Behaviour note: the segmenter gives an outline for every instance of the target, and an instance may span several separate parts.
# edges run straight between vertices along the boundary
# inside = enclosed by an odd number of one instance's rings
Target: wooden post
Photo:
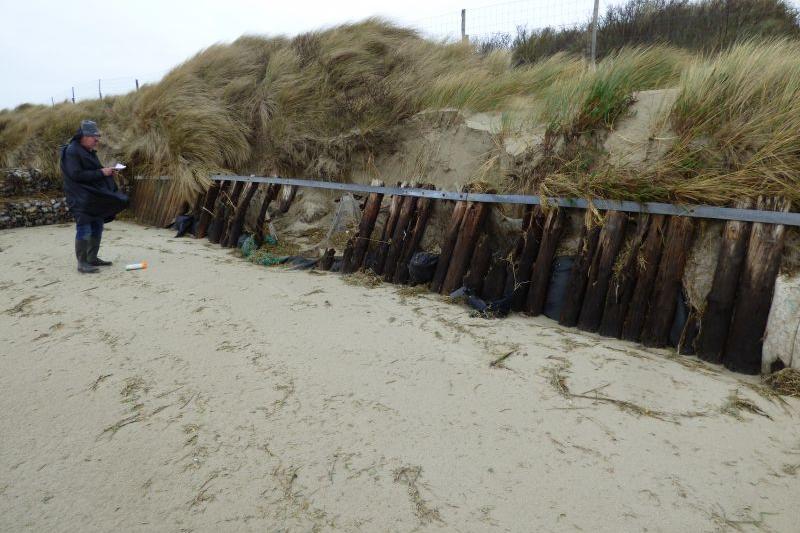
[[[278,213],[287,213],[295,197],[298,187],[296,186],[288,186],[281,189],[281,196],[278,208]]]
[[[733,315],[723,360],[725,367],[733,371],[751,374],[760,373],[761,367],[763,338],[773,295],[775,281],[780,265],[785,237],[785,226],[775,224],[753,223],[743,268],[740,278]],[[766,210],[788,211],[790,206],[788,201],[777,197],[759,201],[759,208]]]
[[[673,323],[682,281],[685,266],[692,240],[694,221],[689,217],[676,216],[671,218],[667,232],[667,236],[658,271],[649,308],[642,332],[642,342],[645,346],[654,347],[667,347],[670,329]]]
[[[354,248],[354,238],[351,236],[347,241],[343,252],[342,265],[348,264],[351,260]]]
[[[268,187],[261,205],[257,219],[256,226],[256,232],[255,237],[259,246],[265,242],[265,227],[269,205],[274,201],[280,191],[281,185],[277,184],[270,184]]]
[[[733,312],[737,286],[746,254],[751,224],[741,221],[727,221],[723,229],[722,240],[711,289],[708,293],[700,322],[700,332],[695,343],[696,353],[703,360],[714,363],[721,363]],[[736,207],[746,209],[752,207],[752,202],[744,201],[736,204]]]
[[[259,183],[250,183],[245,194],[243,194],[236,208],[232,219],[230,232],[226,243],[226,247],[236,247],[243,230],[245,216],[248,210],[253,197],[257,190]]]
[[[382,193],[370,193],[367,198],[357,232],[354,237],[355,240],[353,252],[348,263],[342,265],[342,273],[350,273],[354,272],[360,268],[363,262],[371,237],[374,227],[376,219],[379,213],[383,197]],[[378,180],[372,180],[371,186],[383,186],[385,182]]]
[[[195,218],[199,218],[199,216],[202,211],[202,207],[204,204],[206,193],[198,192],[196,196],[195,202],[192,208],[191,213]]]
[[[417,197],[405,196],[402,201],[401,207],[389,246],[384,266],[384,280],[388,282],[392,281],[394,277],[396,267],[403,249],[404,243],[408,237],[413,214],[416,208],[417,201]]]
[[[528,224],[523,227],[523,241],[514,270],[515,274],[514,285],[514,293],[512,307],[513,311],[518,311],[523,310],[529,289],[531,272],[541,243],[545,218],[540,206],[536,205],[532,210],[529,217]]]
[[[592,220],[593,214],[588,209],[585,214],[584,221],[581,231],[581,236],[578,255],[573,263],[563,305],[560,313],[559,324],[569,327],[573,327],[577,325],[581,310],[585,292],[589,277],[590,268],[597,249],[601,228],[599,224]]]
[[[524,248],[526,231],[530,224],[531,219],[533,215],[533,208],[539,206],[527,205],[515,207],[524,207],[524,212],[521,221],[521,230],[514,247],[512,256],[514,261],[517,262]]]
[[[320,269],[324,271],[329,271],[333,264],[335,256],[335,249],[329,247],[326,251],[322,257],[319,262]]]
[[[470,202],[466,209],[445,278],[440,291],[444,294],[448,294],[460,287],[463,281],[463,277],[468,267],[478,237],[483,228],[484,223],[488,215],[490,206],[481,202]]]
[[[402,203],[404,197],[399,195],[394,195],[391,201],[388,215],[383,227],[380,240],[377,250],[375,264],[375,274],[381,276],[384,272],[384,268],[392,235],[394,231],[400,211]],[[407,184],[398,184],[399,186],[403,187]]]
[[[472,256],[468,271],[463,280],[464,285],[476,294],[482,293],[484,279],[488,271],[492,257],[488,235],[484,233],[479,238]]]
[[[594,7],[592,20],[591,27],[592,25],[591,38],[591,64],[594,68],[596,64],[596,46],[597,42],[598,22],[599,0],[594,0]]]
[[[428,198],[419,198],[417,202],[417,206],[414,219],[410,231],[410,236],[405,240],[402,252],[399,260],[395,269],[394,283],[406,283],[409,278],[409,263],[422,241],[429,217],[434,205],[433,199]],[[429,190],[436,189],[433,185],[425,184],[423,188]]]
[[[681,334],[677,348],[679,355],[696,355],[696,339],[699,332],[700,322],[700,318],[697,310],[691,309],[688,317]]]
[[[99,99],[101,99],[103,98],[102,94],[101,85],[101,81],[102,80],[98,79],[98,91]]]
[[[646,237],[649,224],[649,218],[647,214],[641,215],[638,219],[636,232],[629,244],[624,261],[611,280],[606,298],[600,327],[598,331],[600,335],[619,338],[621,336],[623,324],[635,287],[637,276],[639,253],[641,247]]]
[[[509,263],[505,258],[497,257],[490,257],[490,266],[483,282],[482,290],[480,293],[481,297],[488,302],[501,299],[504,295],[506,287],[507,275]]]
[[[587,331],[595,331],[599,330],[609,284],[615,263],[625,236],[625,229],[627,222],[627,214],[617,211],[608,211],[600,234],[596,252],[588,273],[588,281],[578,324],[578,328]]]
[[[220,191],[216,199],[214,210],[208,229],[208,240],[213,243],[217,243],[220,241],[222,232],[224,228],[223,225],[225,209],[225,203],[228,190],[232,187],[230,181],[226,181],[221,184]]]
[[[230,197],[230,201],[225,203],[224,209],[222,231],[220,237],[220,244],[224,247],[227,242],[231,227],[231,221],[245,184],[243,181],[237,181],[234,184]]]
[[[139,89],[139,80],[137,79],[135,79],[135,90],[138,91]]]
[[[440,292],[448,270],[452,253],[459,235],[459,230],[467,208],[467,202],[457,202],[454,207],[447,229],[445,233],[435,273],[431,283],[431,292]]]
[[[641,332],[645,319],[662,252],[662,246],[667,225],[667,218],[663,215],[651,215],[647,235],[636,260],[638,264],[635,286],[622,328],[621,339],[638,342],[641,337]]]
[[[209,223],[210,223],[215,203],[220,191],[221,186],[219,182],[213,182],[208,190],[198,218],[198,222],[196,234],[196,238],[202,238],[206,236]]]
[[[524,310],[535,317],[541,314],[545,304],[554,256],[564,228],[565,216],[564,210],[554,206],[548,213],[544,227],[542,241],[532,270],[530,286]]]

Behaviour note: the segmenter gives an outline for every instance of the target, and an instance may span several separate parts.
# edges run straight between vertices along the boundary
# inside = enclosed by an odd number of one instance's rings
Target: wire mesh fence
[[[108,78],[101,78],[96,80],[81,82],[52,94],[51,103],[56,104],[64,102],[75,102],[125,94],[137,90],[144,85],[158,82],[166,72],[158,72],[139,76]]]
[[[448,41],[462,39],[461,26],[464,17],[464,38],[474,41],[481,41],[495,38],[501,35],[515,35],[519,27],[531,29],[548,27],[561,28],[587,25],[591,20],[595,0],[519,0],[510,2],[465,9],[442,15],[412,21],[412,26],[429,38]]]
[[[525,44],[539,48],[542,56],[560,51],[583,54],[592,58],[592,32],[596,29],[596,56],[601,57],[623,46],[667,43],[692,50],[717,51],[747,37],[800,37],[797,14],[800,0],[519,0],[493,5],[455,11],[444,15],[412,21],[412,26],[428,38],[450,42],[465,39],[485,50],[499,47],[514,48]]]

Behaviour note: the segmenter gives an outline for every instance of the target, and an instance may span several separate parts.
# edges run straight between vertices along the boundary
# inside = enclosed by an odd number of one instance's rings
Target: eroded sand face
[[[203,241],[172,239],[170,232],[117,222],[108,226],[102,252],[117,264],[98,276],[80,276],[74,269],[71,226],[0,231],[0,530],[5,531],[311,531],[702,531],[725,530],[795,531],[800,517],[800,427],[797,423],[798,402],[773,403],[747,387],[757,382],[663,352],[646,352],[629,344],[562,329],[547,319],[516,317],[492,321],[470,317],[467,310],[430,295],[407,295],[391,285],[373,289],[347,284],[338,276],[252,266]],[[123,263],[149,260],[150,270],[125,273]],[[760,415],[730,401],[732,393],[753,403]]]

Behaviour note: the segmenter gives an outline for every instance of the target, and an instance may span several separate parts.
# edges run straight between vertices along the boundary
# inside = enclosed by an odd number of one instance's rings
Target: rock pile
[[[39,169],[11,168],[3,171],[0,175],[0,197],[7,197],[33,195],[47,191],[57,190],[61,188],[60,181],[43,176]]]
[[[11,168],[0,171],[0,229],[35,226],[67,222],[73,220],[66,205],[65,198],[60,195],[61,184],[59,180],[46,177],[37,169]]]
[[[6,229],[20,227],[27,227],[68,222],[73,220],[66,205],[65,197],[49,199],[32,199],[4,202],[0,202],[0,229]]]

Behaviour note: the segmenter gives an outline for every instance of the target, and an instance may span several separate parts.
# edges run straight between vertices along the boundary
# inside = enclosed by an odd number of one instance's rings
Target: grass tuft
[[[786,368],[768,375],[763,378],[764,383],[778,394],[800,398],[800,370],[790,368]]]

